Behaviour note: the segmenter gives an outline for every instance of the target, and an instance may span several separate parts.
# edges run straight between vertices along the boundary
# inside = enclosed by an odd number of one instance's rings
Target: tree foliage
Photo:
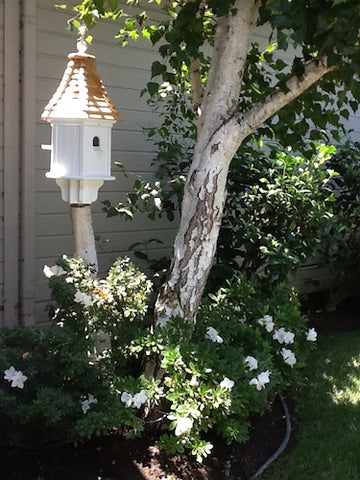
[[[165,285],[156,308],[158,318],[179,314],[191,320],[195,317],[214,257],[226,195],[226,179],[230,164],[240,146],[255,132],[271,138],[281,138],[283,143],[297,149],[305,135],[317,140],[326,129],[336,139],[339,135],[339,117],[348,118],[351,110],[355,113],[360,97],[360,85],[357,71],[360,60],[358,41],[360,22],[360,0],[325,0],[321,2],[313,0],[198,0],[152,1],[128,0],[124,3],[114,0],[85,0],[73,6],[78,13],[74,23],[85,22],[90,28],[102,17],[120,20],[119,41],[123,44],[142,35],[158,46],[160,57],[153,65],[147,89],[151,96],[171,88],[181,92],[180,113],[194,124],[194,146],[193,157],[184,187],[183,208],[169,280]],[[269,32],[268,45],[265,50],[252,40],[256,25],[267,26]],[[148,12],[162,11],[166,13],[162,20],[154,22]]]
[[[252,80],[256,80],[252,87],[253,92],[257,91],[259,98],[251,98],[247,108],[260,101],[277,86],[286,90],[286,81],[294,74],[301,77],[309,60],[327,57],[328,66],[336,66],[336,70],[322,82],[322,94],[328,94],[308,103],[306,96],[301,100],[302,108],[306,108],[304,118],[319,118],[319,101],[333,103],[332,93],[337,95],[337,107],[341,110],[342,105],[347,102],[355,112],[360,98],[360,85],[357,73],[360,60],[360,53],[358,45],[358,34],[360,27],[360,2],[356,0],[324,0],[320,2],[313,0],[262,0],[259,9],[258,24],[271,26],[271,34],[269,38],[269,48],[264,52],[259,51],[256,44],[252,46],[247,59],[246,66],[248,78],[244,77],[245,92],[246,84],[250,85]],[[218,18],[228,14],[236,0],[214,0],[206,2],[199,0],[128,0],[124,2],[117,0],[85,0],[72,6],[78,13],[73,22],[78,27],[82,21],[90,28],[95,25],[100,18],[111,18],[122,22],[117,35],[122,45],[126,45],[130,39],[136,39],[142,35],[158,46],[164,62],[156,61],[152,66],[152,77],[161,77],[163,81],[172,83],[180,80],[173,74],[184,68],[189,68],[192,58],[205,59],[204,48],[208,43],[212,46]],[[154,8],[153,3],[157,4],[160,9],[167,14],[167,19],[154,22],[149,19],[147,8]],[[274,56],[274,50],[287,52],[288,61]],[[335,87],[340,84],[346,87],[340,93]],[[156,88],[154,82],[149,89],[152,94]],[[346,96],[346,91],[351,91],[353,98]],[[296,107],[295,111],[300,115],[300,107]],[[348,116],[346,112],[342,110],[341,115]],[[121,20],[125,13],[127,19]],[[135,8],[129,11],[128,6]],[[240,102],[243,109],[245,103]],[[243,100],[248,96],[244,93]]]

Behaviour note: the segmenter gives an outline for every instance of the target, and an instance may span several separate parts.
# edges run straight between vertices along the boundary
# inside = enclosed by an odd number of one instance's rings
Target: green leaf
[[[349,119],[349,111],[346,109],[344,109],[340,111],[340,115],[346,119]]]
[[[166,72],[166,66],[158,61],[154,61],[151,68],[151,78],[155,77],[156,76],[161,75]]]
[[[157,95],[160,85],[158,83],[154,82],[148,82],[147,84],[147,88],[150,95],[152,98],[156,93]]]
[[[117,9],[118,5],[118,0],[107,0],[108,5],[111,10],[114,11]]]

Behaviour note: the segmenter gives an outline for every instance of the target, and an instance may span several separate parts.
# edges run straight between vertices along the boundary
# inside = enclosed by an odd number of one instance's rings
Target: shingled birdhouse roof
[[[95,57],[86,53],[77,52],[68,55],[69,61],[60,84],[57,90],[45,108],[41,116],[41,120],[62,119],[83,119],[106,120],[119,121],[120,117],[116,109],[112,103],[98,74],[95,63]]]

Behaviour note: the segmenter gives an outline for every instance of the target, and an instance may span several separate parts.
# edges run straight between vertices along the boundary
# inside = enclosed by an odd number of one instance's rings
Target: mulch
[[[45,449],[20,450],[11,448],[0,448],[0,466],[1,478],[8,480],[157,480],[164,478],[168,480],[219,480],[227,478],[231,480],[244,480],[250,477],[275,451],[283,440],[285,429],[284,413],[280,401],[276,398],[271,409],[262,416],[253,416],[250,439],[246,444],[229,446],[221,439],[214,437],[210,439],[214,445],[212,453],[203,465],[184,454],[168,455],[156,446],[156,438],[147,438],[132,440],[126,440],[123,435],[118,434],[108,437],[98,438],[79,446],[69,445]],[[226,478],[224,469],[226,462],[230,462],[230,476]]]

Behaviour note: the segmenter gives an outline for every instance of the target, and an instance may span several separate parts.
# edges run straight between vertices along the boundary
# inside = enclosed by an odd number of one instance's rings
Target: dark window
[[[93,146],[95,147],[99,147],[100,145],[100,140],[98,136],[94,136],[93,139]]]

